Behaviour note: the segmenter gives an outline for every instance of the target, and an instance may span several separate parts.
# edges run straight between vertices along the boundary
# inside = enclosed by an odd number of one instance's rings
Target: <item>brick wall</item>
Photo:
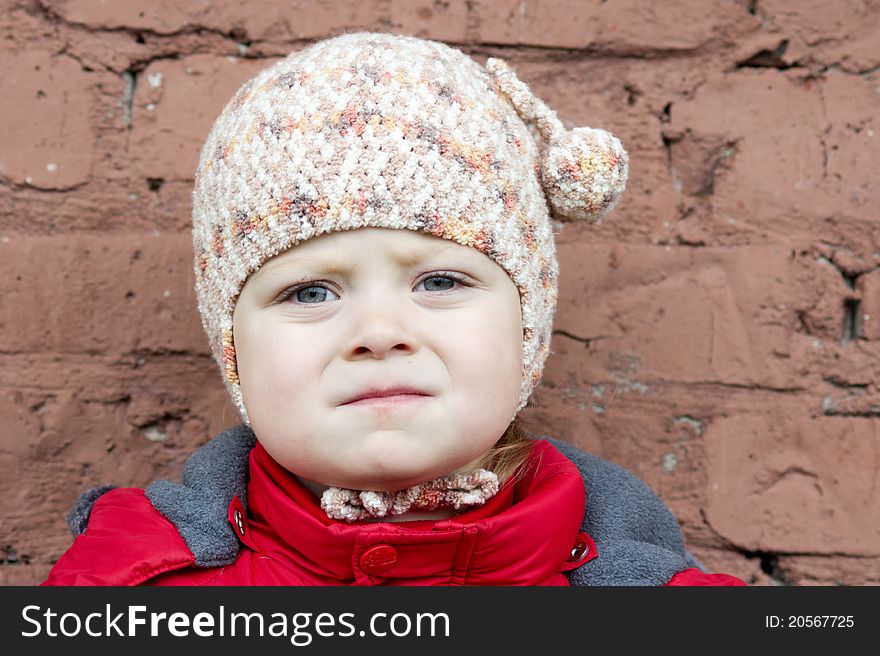
[[[179,3],[166,0],[5,0],[0,15],[0,502],[0,584],[38,583],[71,540],[63,517],[80,491],[101,483],[142,486],[157,478],[177,478],[186,455],[238,418],[224,391],[196,312],[191,267],[190,196],[199,147],[225,101],[244,80],[289,51],[344,30],[390,31],[446,41],[482,61],[501,55],[567,123],[606,128],[620,137],[632,156],[629,189],[613,215],[599,228],[567,226],[558,239],[562,282],[551,357],[526,415],[541,429],[629,468],[653,487],[680,518],[689,546],[706,565],[758,584],[880,584],[880,397],[877,386],[880,357],[880,148],[880,3],[876,0],[807,1],[633,0],[279,2],[268,0]]]

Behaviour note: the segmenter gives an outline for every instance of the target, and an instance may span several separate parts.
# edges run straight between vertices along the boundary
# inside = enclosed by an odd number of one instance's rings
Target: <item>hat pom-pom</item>
[[[618,138],[604,130],[585,127],[579,127],[565,132],[548,144],[541,161],[542,184],[549,202],[558,219],[571,222],[578,221],[597,223],[613,208],[625,188],[628,176],[628,155]]]

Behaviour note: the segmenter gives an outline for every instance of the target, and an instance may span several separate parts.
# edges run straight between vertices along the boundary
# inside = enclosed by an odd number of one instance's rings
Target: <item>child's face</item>
[[[436,478],[467,467],[492,447],[503,433],[517,405],[522,373],[522,322],[518,289],[502,268],[477,249],[407,229],[366,228],[327,234],[307,241],[269,260],[245,283],[234,312],[234,338],[240,384],[252,428],[270,456],[307,482],[355,489],[396,490]],[[405,401],[345,404],[355,396],[372,388],[413,387],[429,395]],[[459,274],[464,283],[443,276]]]

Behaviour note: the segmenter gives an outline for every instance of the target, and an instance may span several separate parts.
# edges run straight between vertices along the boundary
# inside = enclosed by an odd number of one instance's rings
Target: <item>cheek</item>
[[[457,383],[467,389],[473,398],[492,403],[507,403],[511,394],[518,395],[522,372],[522,330],[518,309],[499,304],[485,308],[480,313],[456,322],[448,339],[444,340],[454,369],[452,375],[458,378]]]
[[[250,330],[243,333],[240,346],[236,335],[236,353],[242,390],[249,409],[253,406],[257,408],[288,407],[291,403],[308,398],[309,380],[314,381],[317,374],[313,371],[318,356],[314,348],[305,347],[309,340],[291,333],[290,326],[263,326],[256,330]],[[278,399],[284,399],[284,403],[279,404]]]

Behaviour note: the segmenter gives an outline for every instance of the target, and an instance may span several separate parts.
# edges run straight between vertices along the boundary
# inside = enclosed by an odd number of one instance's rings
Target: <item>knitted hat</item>
[[[476,248],[502,267],[519,289],[523,324],[522,382],[515,417],[539,381],[548,352],[557,297],[558,268],[553,229],[557,221],[597,222],[614,207],[628,177],[628,155],[617,138],[603,130],[581,127],[566,131],[557,117],[501,59],[489,58],[485,67],[444,43],[407,36],[359,31],[326,39],[293,53],[257,74],[237,91],[216,120],[201,151],[193,195],[193,228],[195,286],[201,319],[228,390],[246,425],[249,421],[238,378],[233,337],[233,310],[246,279],[270,258],[306,240],[335,231],[374,227],[415,230]]]

